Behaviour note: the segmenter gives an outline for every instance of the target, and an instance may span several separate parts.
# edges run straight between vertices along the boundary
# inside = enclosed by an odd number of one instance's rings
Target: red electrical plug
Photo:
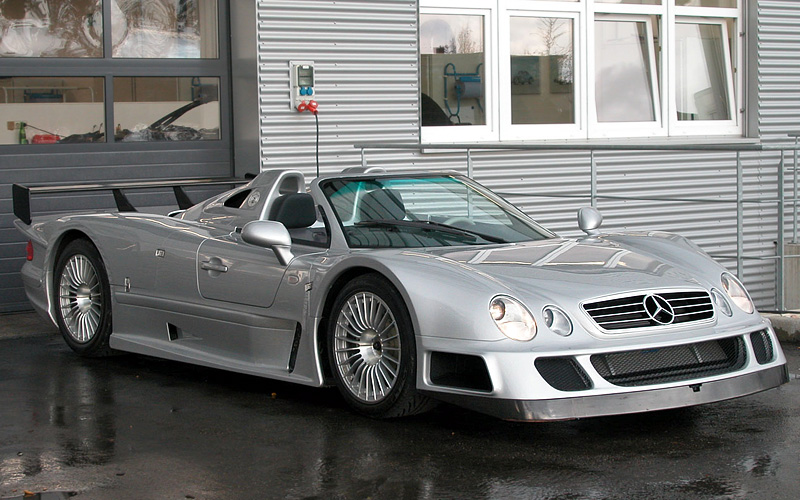
[[[312,114],[316,115],[318,111],[318,103],[314,100],[310,100],[307,104],[307,108]]]

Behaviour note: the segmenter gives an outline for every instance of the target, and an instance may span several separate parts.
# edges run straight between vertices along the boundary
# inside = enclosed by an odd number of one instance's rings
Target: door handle
[[[200,263],[200,268],[204,270],[217,272],[224,273],[228,271],[228,267],[222,264],[217,264],[207,261],[205,261]]]

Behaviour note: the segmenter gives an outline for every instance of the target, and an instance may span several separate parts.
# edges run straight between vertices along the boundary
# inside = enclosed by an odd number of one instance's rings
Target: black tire
[[[58,257],[54,271],[53,289],[56,320],[62,336],[71,349],[82,356],[97,357],[110,355],[115,353],[109,346],[109,337],[111,333],[111,297],[107,273],[101,257],[95,246],[87,240],[79,239],[68,243]]]
[[[375,418],[392,418],[413,415],[427,410],[433,406],[432,400],[416,392],[416,375],[417,363],[414,331],[407,308],[400,294],[389,281],[377,274],[366,274],[352,280],[339,292],[333,304],[327,330],[327,347],[328,359],[338,388],[347,403],[357,412]]]

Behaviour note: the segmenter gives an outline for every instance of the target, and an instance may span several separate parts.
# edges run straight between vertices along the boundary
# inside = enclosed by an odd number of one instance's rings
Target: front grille
[[[586,303],[582,306],[585,312],[604,330],[613,332],[617,331],[705,321],[714,318],[714,309],[709,293],[704,291],[679,291],[631,295],[624,297]]]
[[[592,355],[590,359],[593,366],[602,377],[614,385],[629,387],[657,384],[694,379],[732,372],[743,367],[746,361],[745,344],[741,337],[724,339],[662,348]]]

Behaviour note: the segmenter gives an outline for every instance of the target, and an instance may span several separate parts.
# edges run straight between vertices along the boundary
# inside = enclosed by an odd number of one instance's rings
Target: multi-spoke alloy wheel
[[[56,319],[60,330],[67,344],[78,353],[87,356],[100,356],[113,353],[107,344],[111,330],[110,293],[107,275],[100,254],[91,242],[79,238],[69,243],[60,254],[55,267],[54,274],[55,280],[53,290],[56,309]]]
[[[402,296],[388,280],[378,274],[366,274],[352,280],[339,291],[330,311],[327,333],[328,359],[340,391],[345,399],[356,411],[373,417],[384,418],[398,417],[422,412],[432,406],[432,401],[416,392],[416,349],[412,323]]]
[[[68,259],[61,273],[59,288],[59,301],[60,313],[69,334],[76,342],[85,343],[91,340],[95,335],[102,319],[103,307],[103,299],[101,291],[101,284],[96,270],[88,258],[80,254],[75,254]]]
[[[397,380],[401,361],[401,341],[396,320],[389,307],[376,294],[369,292],[360,292],[351,296],[340,311],[336,323],[334,346],[336,362],[336,368],[352,395],[359,400],[366,403],[378,402],[384,399],[394,387]]]

